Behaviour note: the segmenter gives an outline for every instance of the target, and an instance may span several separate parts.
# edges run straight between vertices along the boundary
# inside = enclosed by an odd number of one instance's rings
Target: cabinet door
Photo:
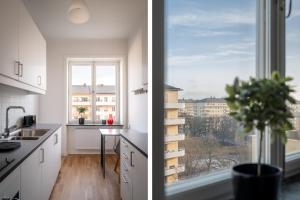
[[[44,153],[44,161],[42,167],[42,200],[48,200],[52,191],[54,183],[56,178],[54,174],[55,164],[54,151],[53,153],[54,147],[54,134],[48,138],[44,143],[42,146]]]
[[[20,0],[2,0],[0,8],[0,45],[0,74],[16,79],[18,79],[17,71],[18,65],[17,67],[16,61],[18,61],[18,12]]]
[[[122,200],[130,200],[134,199],[132,197],[132,183],[129,177],[124,174],[122,174],[121,177],[121,196]]]
[[[53,186],[55,183],[61,167],[61,128],[57,130],[55,134],[54,132],[54,161],[55,165],[54,172],[54,181]]]
[[[132,199],[135,200],[147,200],[147,175],[148,177],[147,170],[147,158],[136,149],[134,147],[130,146],[130,165],[132,169],[129,171],[131,180],[132,180]]]
[[[38,87],[40,87],[38,77],[40,73],[39,68],[41,60],[40,59],[40,33],[36,25],[32,19],[25,6],[21,1],[20,6],[19,29],[19,60],[21,64],[21,72],[19,80],[27,84]]]
[[[30,155],[21,165],[21,191],[20,195],[22,200],[41,200],[42,178],[42,168],[41,168],[43,160],[42,153],[43,153],[41,148],[38,148],[35,152]]]

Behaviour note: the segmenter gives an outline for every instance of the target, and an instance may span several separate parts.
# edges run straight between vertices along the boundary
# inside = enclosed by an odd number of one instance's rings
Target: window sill
[[[216,200],[232,199],[232,186],[231,175],[230,170],[226,170],[221,172],[199,177],[192,178],[185,180],[180,181],[171,185],[166,186],[165,192],[166,194],[167,200],[180,200],[185,199],[194,200],[212,200],[212,199]]]
[[[118,123],[110,125],[109,124],[93,123],[86,123],[83,125],[81,125],[77,123],[69,123],[65,125],[67,126],[71,126],[86,127],[94,126],[105,127],[119,127],[121,128],[125,125],[120,124],[116,124]]]
[[[285,175],[284,173],[285,178],[289,178],[294,176],[300,174],[300,154],[298,153],[294,153],[296,154],[287,155],[286,158],[285,171]]]

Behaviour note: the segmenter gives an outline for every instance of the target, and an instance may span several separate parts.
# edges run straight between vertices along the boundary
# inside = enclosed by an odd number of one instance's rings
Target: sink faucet
[[[8,113],[10,109],[19,109],[23,110],[24,114],[25,112],[25,111],[24,107],[20,106],[9,106],[6,110],[6,125],[4,135],[4,137],[8,137],[10,132],[11,126],[9,129],[8,125],[9,127],[9,122]],[[13,127],[15,127],[14,125]]]

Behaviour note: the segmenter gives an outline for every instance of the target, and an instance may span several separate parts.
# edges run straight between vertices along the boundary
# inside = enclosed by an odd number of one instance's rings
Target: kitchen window
[[[89,122],[99,123],[102,119],[108,119],[111,114],[115,122],[119,122],[119,113],[120,108],[119,103],[119,62],[95,61],[69,61],[69,122],[76,121],[80,116],[77,110],[79,107],[83,107],[88,108],[84,114],[85,119]],[[112,99],[117,99],[117,101],[113,101]]]

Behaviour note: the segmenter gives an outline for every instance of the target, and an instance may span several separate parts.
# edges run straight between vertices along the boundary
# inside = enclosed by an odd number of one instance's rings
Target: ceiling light
[[[90,14],[87,6],[84,0],[72,0],[72,2],[70,7],[68,10],[68,17],[71,22],[75,24],[81,24],[85,23],[89,20],[90,16]]]

